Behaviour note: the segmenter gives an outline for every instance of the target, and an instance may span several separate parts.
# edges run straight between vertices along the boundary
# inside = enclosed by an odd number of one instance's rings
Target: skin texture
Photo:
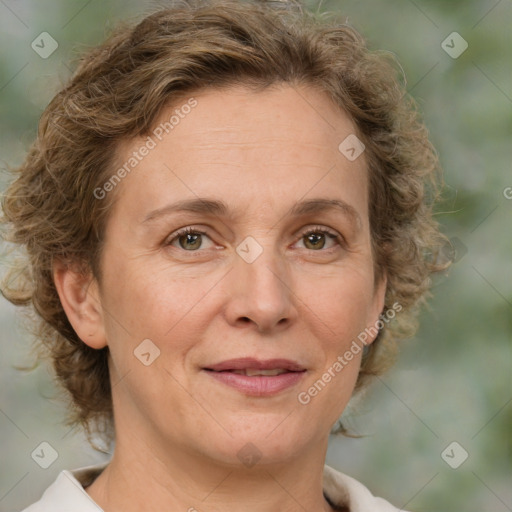
[[[81,339],[95,349],[109,345],[117,446],[111,464],[86,491],[105,510],[195,510],[296,511],[300,506],[309,511],[332,510],[322,496],[322,474],[329,432],[352,395],[360,364],[360,352],[306,406],[298,402],[297,393],[308,389],[348,348],[359,333],[376,322],[384,304],[385,280],[374,284],[368,213],[367,173],[364,154],[351,163],[337,148],[355,129],[351,122],[324,94],[307,87],[278,86],[256,93],[238,85],[229,89],[201,91],[194,95],[197,105],[116,187],[117,199],[108,222],[101,264],[103,275],[101,283],[60,264],[55,265],[54,278],[66,313]],[[308,370],[298,385],[269,397],[251,397],[213,379],[203,367],[238,357],[284,358],[296,361]],[[181,200],[199,197],[224,201],[230,210],[226,215],[183,212],[159,216],[143,222],[151,212]],[[289,216],[294,203],[315,198],[337,199],[349,204],[357,213],[358,221],[338,210]],[[147,367],[134,356],[134,349],[147,338],[160,349],[160,356]],[[264,250],[254,262],[248,264],[235,249],[250,235]],[[244,465],[236,454],[249,442],[257,448],[260,459],[252,468]],[[120,145],[117,157],[121,166],[146,138]],[[191,242],[174,234],[187,225],[208,233]],[[328,235],[304,236],[306,230],[322,228],[343,236],[342,246]],[[168,120],[175,106],[161,115]]]

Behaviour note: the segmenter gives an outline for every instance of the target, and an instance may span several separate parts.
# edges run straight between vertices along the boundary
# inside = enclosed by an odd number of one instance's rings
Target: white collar
[[[22,512],[84,512],[102,512],[102,510],[84,490],[105,468],[109,463],[105,463],[69,471],[61,471],[56,480],[44,493],[41,500],[27,508]],[[356,480],[325,465],[323,477],[323,491],[334,507],[346,507],[351,512],[399,512],[396,508],[383,499],[374,497],[366,487]]]

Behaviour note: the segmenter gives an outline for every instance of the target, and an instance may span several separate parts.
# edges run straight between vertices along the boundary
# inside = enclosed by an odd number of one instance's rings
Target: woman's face
[[[150,137],[131,141],[120,148],[117,168],[130,169],[116,188],[117,200],[108,221],[102,263],[103,277],[100,289],[103,331],[110,350],[116,428],[119,436],[141,438],[148,444],[166,444],[225,463],[239,463],[245,455],[268,463],[287,460],[326,442],[329,431],[351,397],[360,365],[361,351],[339,369],[335,364],[362,331],[376,322],[383,306],[385,282],[375,288],[369,229],[367,174],[364,153],[354,160],[359,149],[350,138],[339,150],[340,143],[355,132],[354,124],[322,94],[311,89],[285,86],[256,93],[242,87],[201,92],[165,111]],[[273,368],[276,375],[252,375]],[[307,392],[317,381],[317,392]]]

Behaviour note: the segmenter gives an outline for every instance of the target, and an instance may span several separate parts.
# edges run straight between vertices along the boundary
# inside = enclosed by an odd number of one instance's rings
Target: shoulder
[[[83,488],[87,486],[103,471],[107,464],[90,466],[72,471],[62,471],[57,478],[46,490],[40,500],[22,511],[23,512],[68,512],[71,510],[74,512],[101,512],[102,510],[89,496]]]
[[[341,509],[345,508],[351,512],[397,512],[400,510],[383,499],[375,496],[361,483],[349,476],[335,470],[329,466],[325,465],[323,477],[323,488],[325,494],[333,505]]]

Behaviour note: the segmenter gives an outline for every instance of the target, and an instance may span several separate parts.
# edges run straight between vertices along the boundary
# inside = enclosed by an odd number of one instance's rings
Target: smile
[[[244,394],[250,396],[266,397],[275,395],[297,385],[304,377],[306,370],[297,363],[293,361],[282,359],[277,359],[262,361],[251,358],[241,358],[222,362],[203,369],[205,373],[223,385],[231,387]]]
[[[279,375],[283,373],[287,373],[289,370],[281,369],[262,370],[258,369],[245,369],[241,370],[225,370],[236,374],[250,376],[274,376]]]

